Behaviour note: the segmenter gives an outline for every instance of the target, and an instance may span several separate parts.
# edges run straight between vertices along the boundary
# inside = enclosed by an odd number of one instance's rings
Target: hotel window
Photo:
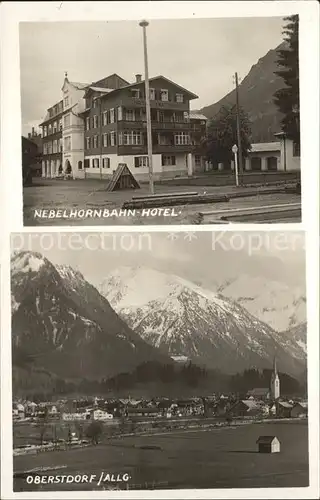
[[[110,158],[103,158],[102,161],[102,167],[105,168],[110,168]]]
[[[64,106],[65,108],[69,106],[69,97],[68,96],[64,98]]]
[[[115,146],[116,144],[116,135],[114,131],[113,131],[111,132],[110,133],[110,146]]]
[[[168,101],[169,99],[168,90],[166,89],[161,89],[160,91],[160,95],[161,101]]]
[[[122,108],[121,106],[117,108],[117,117],[118,121],[121,121],[123,118]]]
[[[63,121],[64,128],[66,128],[70,127],[70,114],[68,114],[64,116]]]
[[[86,158],[85,160],[84,158],[84,168],[90,168],[90,159]]]
[[[64,151],[70,151],[71,149],[71,136],[69,136],[64,138]]]
[[[293,156],[296,157],[300,157],[300,142],[297,142],[293,141]]]
[[[58,142],[59,146],[59,152],[63,152],[63,145],[61,137],[59,140],[59,144]]]
[[[177,134],[176,133],[174,137],[175,141],[175,145],[189,145],[190,143],[190,135],[184,132],[181,132]]]
[[[43,146],[43,154],[46,155],[47,155],[47,149],[48,143],[44,143]]]
[[[123,134],[121,131],[118,136],[118,142],[119,146],[123,145]]]
[[[49,124],[48,129],[48,135],[51,135],[52,133],[52,126],[53,125]]]
[[[48,145],[48,154],[52,154],[52,142],[49,142]]]
[[[102,135],[103,139],[103,147],[107,147],[108,145],[108,134],[106,133]]]
[[[98,135],[94,135],[93,138],[93,148],[97,148],[99,147],[98,144],[99,144],[98,139]]]
[[[144,167],[148,167],[148,157],[146,156],[137,156],[139,157],[134,157],[134,160],[135,168]]]
[[[90,130],[90,117],[87,117],[86,120],[86,130]]]
[[[162,166],[172,166],[176,165],[176,158],[177,157],[173,156],[162,155]]]
[[[106,126],[107,125],[109,121],[108,120],[108,111],[104,111],[106,112],[103,112],[103,126]]]
[[[201,156],[197,155],[195,155],[195,165],[197,166],[201,166]]]
[[[135,111],[131,109],[127,109],[129,110],[126,110],[125,115],[125,120],[128,121],[135,121]]]
[[[53,109],[50,109],[49,112],[49,116],[50,118],[53,117]]]
[[[57,150],[58,146],[58,142],[59,141],[55,140],[53,142],[53,152],[54,154],[58,152]]]
[[[131,89],[132,97],[134,98],[138,98],[142,97],[140,95],[140,89]]]
[[[90,137],[87,137],[85,138],[86,142],[86,149],[90,149]]]
[[[57,133],[57,122],[54,122],[53,125],[53,133]]]
[[[185,122],[189,122],[190,120],[189,114],[188,112],[184,112],[183,115],[184,120]]]
[[[110,108],[110,123],[114,123],[115,121],[115,111],[113,107],[111,110]]]
[[[95,168],[99,168],[99,160],[98,158],[94,158],[93,161],[93,163],[92,167]]]
[[[98,107],[98,101],[96,97],[94,100],[93,98],[93,107],[96,108]]]
[[[129,132],[124,132],[123,137],[124,141],[124,145],[141,145],[142,143],[142,139],[141,132],[136,131],[133,131]]]
[[[62,119],[60,119],[59,122],[59,129],[61,132],[63,127],[62,123]]]
[[[150,91],[149,96],[150,94],[150,100],[155,100],[155,89],[151,88],[148,90]]]
[[[184,98],[183,94],[179,93],[177,93],[176,96],[176,102],[178,103],[182,103],[184,102]]]
[[[171,142],[170,137],[169,137],[165,135],[158,134],[158,144],[161,145],[172,145]]]
[[[94,115],[93,118],[93,128],[98,128],[99,124],[98,115]]]
[[[43,129],[43,136],[46,137],[47,135],[47,126],[44,126]]]

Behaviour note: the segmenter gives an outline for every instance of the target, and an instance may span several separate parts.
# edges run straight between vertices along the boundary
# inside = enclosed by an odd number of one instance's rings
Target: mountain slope
[[[306,321],[306,303],[305,290],[300,287],[291,287],[278,281],[270,280],[257,276],[250,276],[246,274],[240,274],[235,278],[229,280],[218,287],[218,292],[231,299],[247,309],[251,314],[278,331],[286,330]]]
[[[230,372],[240,371],[251,366],[262,367],[270,367],[276,353],[282,371],[293,374],[301,371],[302,357],[296,355],[286,344],[280,335],[267,325],[251,315],[243,308],[227,298],[199,287],[179,277],[144,268],[129,268],[123,267],[117,269],[103,281],[100,287],[101,294],[107,298],[118,313],[140,336],[152,345],[157,347],[171,356],[184,355],[196,363]]]
[[[287,345],[290,345],[290,349],[295,350],[298,356],[303,352],[305,357],[307,354],[307,322],[305,322],[300,324],[281,333],[282,337],[286,339]]]
[[[112,376],[120,372],[133,369],[142,362],[153,359],[161,361],[165,359],[156,350],[146,343],[119,318],[106,299],[100,295],[96,289],[86,281],[82,275],[68,267],[56,267],[38,253],[22,252],[12,257],[11,268],[12,317],[12,331],[13,363],[19,366],[31,365],[44,368],[48,371],[60,377],[77,378],[99,378]]]
[[[280,132],[280,127],[282,116],[273,101],[274,92],[284,87],[283,79],[273,73],[279,69],[277,65],[277,50],[284,47],[286,43],[282,43],[279,47],[271,50],[254,65],[239,85],[239,99],[241,107],[248,113],[251,123],[253,143],[262,142],[270,142],[275,140],[274,133]],[[236,99],[236,94],[234,89],[219,101],[211,105],[204,107],[199,111],[209,118],[213,118],[219,111],[222,106],[235,105]]]

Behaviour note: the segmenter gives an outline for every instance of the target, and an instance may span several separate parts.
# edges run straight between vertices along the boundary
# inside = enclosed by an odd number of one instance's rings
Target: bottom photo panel
[[[11,234],[11,270],[13,486],[15,492],[55,491],[150,490],[305,487],[309,485],[308,436],[306,283],[304,231],[227,231],[206,232],[25,232]]]

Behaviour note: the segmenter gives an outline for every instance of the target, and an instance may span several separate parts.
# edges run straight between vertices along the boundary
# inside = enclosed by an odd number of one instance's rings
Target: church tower
[[[270,386],[271,392],[271,399],[276,401],[277,400],[279,399],[280,395],[280,382],[277,370],[276,358],[274,358],[273,372],[271,378],[271,388]]]

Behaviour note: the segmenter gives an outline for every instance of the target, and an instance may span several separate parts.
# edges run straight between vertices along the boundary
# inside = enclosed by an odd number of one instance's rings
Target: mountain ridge
[[[106,296],[115,309],[136,332],[149,343],[161,349],[171,356],[184,355],[199,365],[203,364],[208,368],[241,370],[250,366],[271,367],[276,352],[290,374],[300,369],[304,361],[304,355],[295,345],[290,353],[291,344],[283,339],[281,335],[265,323],[254,317],[245,309],[230,299],[209,290],[204,290],[194,284],[173,275],[166,275],[158,271],[143,268],[133,269],[122,267],[113,272],[101,283],[100,290],[101,294]],[[131,296],[138,293],[139,299],[132,303]]]
[[[13,257],[11,268],[11,287],[13,308],[12,313],[12,338],[13,364],[27,366],[42,367],[59,377],[70,378],[92,378],[96,379],[112,376],[129,369],[133,369],[142,362],[150,359],[171,361],[145,342],[123,321],[94,287],[85,280],[82,274],[69,268],[69,275],[66,274],[66,268],[56,268],[49,260],[34,252],[22,252]]]
[[[285,86],[283,79],[274,73],[278,70],[277,59],[277,51],[286,47],[286,42],[282,42],[279,46],[270,50],[253,65],[248,73],[239,84],[239,99],[240,105],[248,115],[251,123],[251,137],[252,143],[267,142],[272,142],[276,141],[274,134],[281,131],[281,125],[282,115],[274,103],[273,100],[274,93]],[[203,114],[209,119],[214,118],[219,112],[221,106],[233,106],[236,102],[236,92],[234,88],[230,92],[213,104],[202,107],[199,112]]]

